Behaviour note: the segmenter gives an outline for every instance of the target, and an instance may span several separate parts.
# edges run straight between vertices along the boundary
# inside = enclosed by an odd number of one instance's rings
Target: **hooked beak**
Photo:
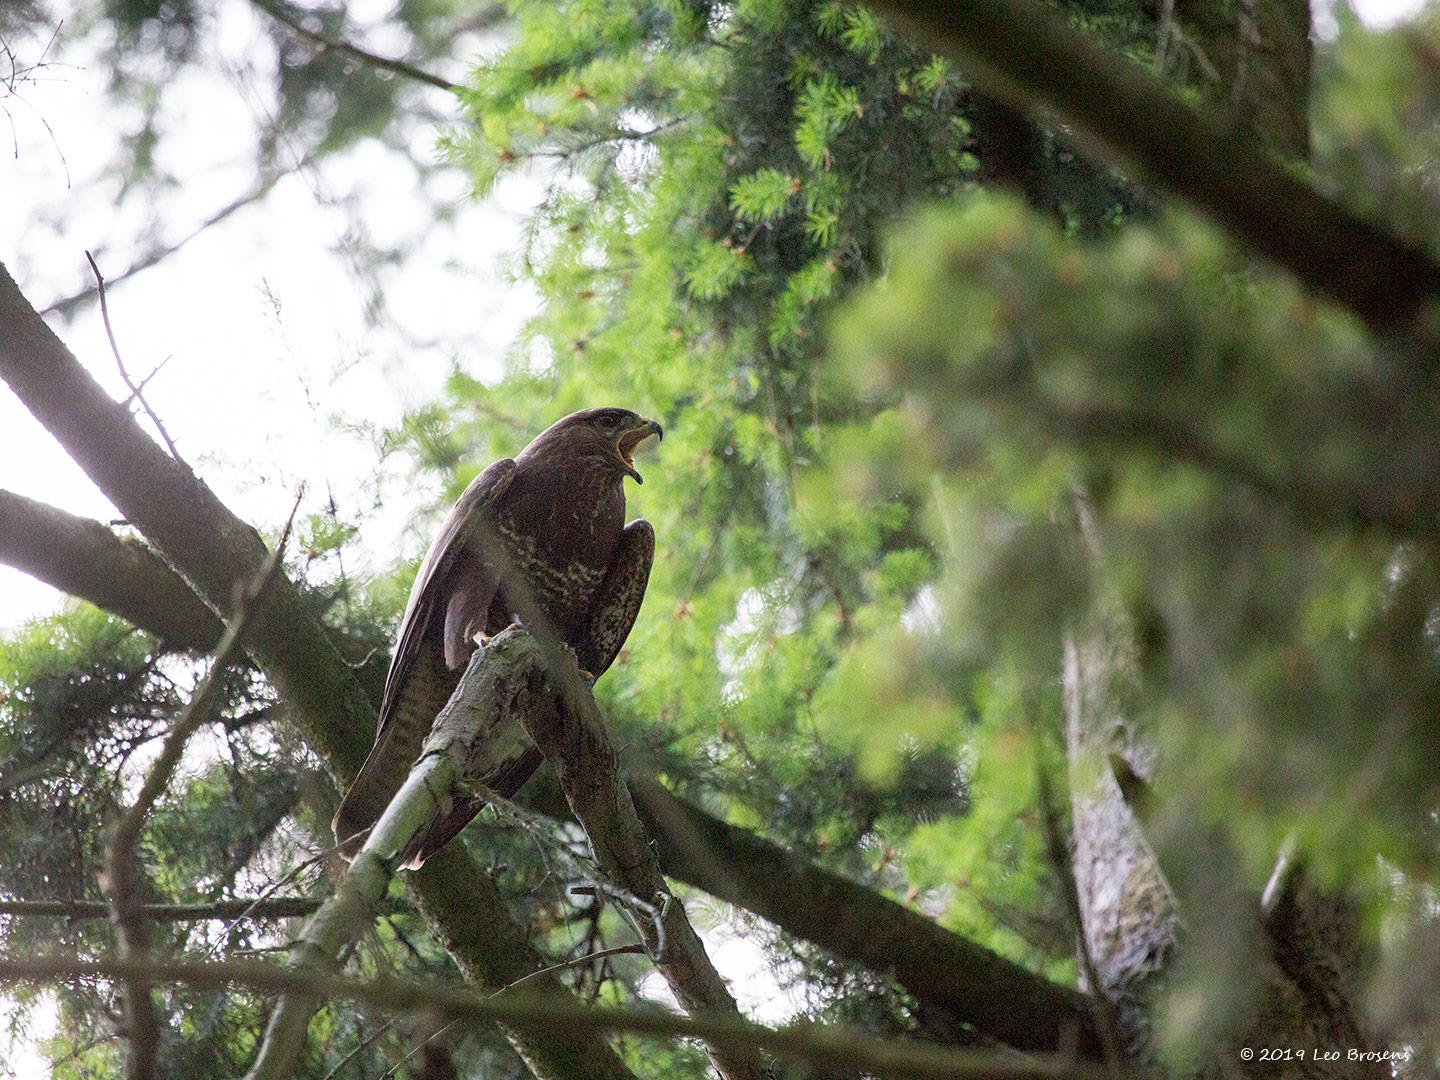
[[[643,478],[633,465],[633,453],[640,443],[653,434],[663,441],[663,429],[660,424],[652,420],[644,420],[640,425],[624,432],[620,435],[617,445],[617,452],[624,466],[625,472],[638,483],[643,484]]]

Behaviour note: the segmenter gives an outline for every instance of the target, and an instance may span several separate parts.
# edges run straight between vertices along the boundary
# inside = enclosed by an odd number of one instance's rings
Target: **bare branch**
[[[210,214],[189,232],[172,242],[153,246],[129,264],[126,269],[106,280],[106,284],[112,287],[156,265],[179,251],[211,227],[222,222],[240,210],[264,198],[285,175],[308,165],[311,159],[306,157],[293,168],[274,172],[264,177],[249,190]],[[85,288],[78,292],[54,301],[41,310],[43,315],[59,315],[67,318],[82,304],[98,291],[93,288]],[[154,372],[138,385],[142,390]]]
[[[558,963],[527,975],[495,993],[505,993],[535,979],[549,974],[620,955],[646,954],[646,947],[639,942],[604,949],[593,952]]]
[[[183,459],[159,417],[144,397],[141,389],[131,378],[120,353],[110,318],[106,293],[106,283],[93,256],[86,250],[85,255],[95,277],[104,327],[115,360],[122,379],[131,392],[131,400],[137,400],[149,417],[174,458],[179,462]]]
[[[296,972],[256,960],[213,963],[43,958],[0,960],[0,981],[54,982],[76,980],[140,978],[208,987],[234,986],[355,1001],[391,1011],[422,1011],[474,1022],[493,1022],[530,1031],[598,1034],[623,1031],[641,1035],[702,1039],[734,1053],[764,1049],[791,1060],[826,1067],[846,1077],[862,1073],[919,1080],[1038,1080],[1051,1077],[1072,1080],[1112,1080],[1109,1072],[1061,1054],[1017,1060],[1013,1054],[949,1048],[903,1040],[878,1038],[855,1028],[798,1023],[778,1031],[732,1016],[702,1015],[689,1018],[664,1009],[638,1010],[584,1005],[572,998],[539,997],[529,994],[507,994],[484,998],[448,985],[393,979],[359,981],[320,972]]]
[[[235,618],[222,637],[213,663],[172,728],[133,803],[118,822],[106,850],[100,885],[110,905],[122,957],[145,959],[153,943],[141,900],[145,877],[133,851],[148,814],[169,783],[191,736],[211,716],[227,669],[242,655],[244,636],[277,576],[299,500],[298,496],[275,550],[258,576],[244,589]],[[149,1080],[155,1073],[161,1031],[148,980],[137,979],[126,982],[125,1013],[127,1044],[127,1074],[131,1080]]]
[[[1162,82],[1067,23],[1059,13],[1035,0],[868,0],[878,12],[894,16],[925,45],[960,62],[982,82],[1017,105],[1049,109],[1108,147],[1123,161],[1203,211],[1239,239],[1316,290],[1352,309],[1377,331],[1390,332],[1420,320],[1428,302],[1440,293],[1440,265],[1381,225],[1369,221],[1314,190],[1265,151],[1261,143],[1240,124],[1227,125],[1186,105]]]
[[[349,42],[333,38],[309,29],[286,12],[281,5],[270,0],[253,0],[255,5],[303,39],[319,46],[321,50],[332,50],[347,55],[364,63],[450,92],[460,89],[458,85],[406,62],[381,56],[363,49]]]

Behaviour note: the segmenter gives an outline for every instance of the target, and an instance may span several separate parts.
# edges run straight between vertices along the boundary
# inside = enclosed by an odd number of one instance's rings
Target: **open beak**
[[[620,435],[617,446],[617,451],[624,465],[626,473],[638,483],[643,483],[643,479],[633,463],[633,453],[640,443],[653,434],[663,441],[663,430],[660,424],[652,420],[644,420],[640,425],[624,432]]]

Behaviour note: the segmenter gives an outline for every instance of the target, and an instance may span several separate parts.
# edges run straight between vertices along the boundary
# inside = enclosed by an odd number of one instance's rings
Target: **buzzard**
[[[332,823],[342,851],[352,855],[406,777],[435,718],[454,691],[477,643],[518,621],[517,611],[531,606],[575,653],[581,668],[597,678],[612,664],[632,626],[645,592],[654,552],[654,532],[643,518],[625,525],[624,477],[643,482],[631,459],[635,449],[648,435],[664,436],[659,424],[622,408],[595,408],[572,413],[547,428],[517,456],[490,464],[462,493],[424,559],[412,589],[385,686],[375,743]],[[522,731],[489,733],[494,765],[481,780],[490,789],[508,798],[532,775],[542,758]],[[418,836],[400,861],[414,868],[459,832],[483,806],[483,799],[468,798]]]

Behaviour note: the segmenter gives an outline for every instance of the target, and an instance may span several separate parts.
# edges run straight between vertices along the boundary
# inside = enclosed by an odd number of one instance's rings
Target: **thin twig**
[[[333,846],[313,855],[294,867],[279,879],[268,886],[251,902],[250,906],[228,921],[214,943],[207,951],[206,955],[212,955],[228,937],[233,928],[241,921],[254,915],[261,905],[270,899],[277,890],[297,878],[303,871],[336,853],[337,848]]]
[[[397,1075],[400,1068],[432,1042],[441,1037],[461,1022],[457,1019],[447,1023],[427,1036],[419,1042],[403,1057],[382,1074],[380,1080],[390,1080]]]
[[[324,900],[319,897],[269,897],[241,898],[200,903],[154,904],[142,905],[140,909],[145,918],[154,923],[164,923],[215,920],[231,920],[230,925],[241,919],[283,919],[303,917],[312,913]],[[72,923],[110,917],[110,904],[101,901],[65,900],[56,901],[4,900],[0,902],[0,916],[18,917],[63,918]],[[412,909],[402,901],[394,900],[396,911],[408,912]]]
[[[570,889],[571,895],[586,896],[605,895],[618,902],[619,910],[633,922],[634,912],[629,908],[635,908],[650,918],[655,928],[655,939],[653,958],[659,963],[667,954],[666,936],[664,918],[672,898],[666,897],[662,906],[657,906],[620,887],[596,880],[582,886],[575,886]]]
[[[131,398],[138,401],[152,422],[174,458],[183,463],[183,459],[155,410],[151,407],[138,386],[132,380],[121,355],[111,323],[106,294],[106,282],[92,254],[87,250],[85,255],[95,277],[104,327],[122,379],[131,392]]]
[[[602,960],[614,956],[630,954],[644,954],[646,949],[643,943],[638,942],[600,950],[537,970],[522,977],[494,992],[491,996],[508,992],[533,979],[598,960]]]
[[[395,1026],[398,1020],[392,1017],[364,1039],[332,1068],[325,1075],[321,1080],[331,1080],[350,1062],[389,1030]]]
[[[256,6],[289,29],[298,36],[325,49],[336,51],[352,57],[372,66],[451,92],[461,89],[458,85],[408,63],[375,54],[346,41],[334,38],[307,28],[277,5],[266,0],[253,0]]]
[[[122,958],[147,960],[151,945],[150,928],[140,901],[145,878],[133,851],[147,817],[173,776],[190,738],[209,717],[221,690],[224,674],[241,654],[245,635],[279,571],[299,501],[298,497],[275,549],[240,598],[236,612],[216,650],[214,661],[172,728],[133,803],[120,818],[106,848],[100,883],[115,922]],[[148,1080],[155,1075],[160,1037],[160,1027],[148,979],[135,978],[128,981],[124,1000],[129,1080]]]

